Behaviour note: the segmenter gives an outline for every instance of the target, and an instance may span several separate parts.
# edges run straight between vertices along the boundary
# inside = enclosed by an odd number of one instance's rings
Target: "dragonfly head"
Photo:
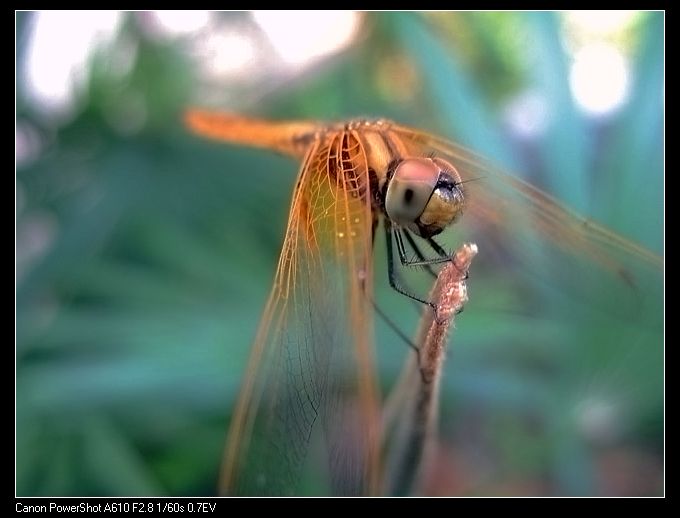
[[[453,166],[444,160],[437,158],[411,158],[402,160],[396,167],[386,190],[384,204],[387,215],[391,220],[422,237],[430,237],[440,233],[462,213],[464,202],[464,196],[460,176]]]

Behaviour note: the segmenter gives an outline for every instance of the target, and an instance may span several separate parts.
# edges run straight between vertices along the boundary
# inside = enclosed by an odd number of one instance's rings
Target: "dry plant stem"
[[[385,406],[383,430],[390,430],[386,468],[386,493],[394,495],[403,495],[411,492],[427,459],[436,430],[439,387],[446,350],[448,334],[457,313],[461,311],[467,299],[466,277],[472,260],[477,252],[476,244],[464,244],[456,252],[452,261],[441,270],[429,297],[437,308],[436,312],[429,307],[424,309],[415,342],[420,354],[410,354],[398,383],[393,390]]]

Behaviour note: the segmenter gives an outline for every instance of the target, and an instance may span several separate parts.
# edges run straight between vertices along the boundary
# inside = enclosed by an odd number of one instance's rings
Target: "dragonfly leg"
[[[416,260],[410,259],[407,257],[406,252],[402,238],[402,233],[398,231],[394,231],[395,239],[397,243],[397,247],[402,265],[411,267],[428,266],[439,264],[451,261],[451,256],[445,252],[444,252],[435,241],[435,246],[440,248],[444,254],[434,258],[424,258]],[[414,243],[411,237],[406,233],[409,244]],[[433,243],[428,242],[431,247]]]
[[[422,368],[420,347],[413,343],[406,335],[380,308],[375,301],[371,300],[375,310],[382,319],[415,353],[419,372],[423,383],[427,384],[428,382],[425,370]]]
[[[431,237],[424,238],[425,240],[435,252],[439,256],[435,258],[426,258],[420,249],[408,230],[402,229],[400,233],[396,238],[402,264],[406,266],[416,267],[421,266],[426,268],[428,272],[436,278],[436,275],[430,266],[451,261],[453,256],[449,253]],[[414,251],[418,260],[411,260],[407,258],[405,248],[400,234],[403,234],[411,247]],[[465,272],[465,279],[467,280],[469,272]]]
[[[424,239],[426,240],[426,241],[437,254],[441,257],[446,257],[451,258],[451,254],[447,252],[444,249],[440,244],[435,241],[433,237],[429,237]]]
[[[445,251],[441,245],[435,241],[433,237],[429,237],[425,240],[437,254],[441,257],[447,257],[451,259],[451,254]],[[469,277],[469,272],[465,270],[464,280],[467,280]],[[455,263],[455,261],[453,261],[455,267],[458,269],[458,267]]]
[[[384,222],[388,261],[388,278],[390,285],[394,290],[411,299],[430,306],[436,311],[436,305],[431,302],[421,298],[406,290],[402,287],[398,279],[394,266],[393,233],[397,242],[397,247],[401,242],[401,247],[399,250],[400,259],[402,259],[402,265],[405,258],[403,247],[403,243],[400,238],[396,238],[399,234],[394,232],[391,223],[386,218]]]
[[[399,328],[397,324],[393,322],[385,312],[383,312],[374,300],[371,301],[376,312],[392,331],[412,349],[414,350],[417,356],[418,360],[418,364],[420,365],[420,348],[410,340],[408,336]]]
[[[404,236],[414,251],[416,255],[421,261],[426,262],[425,256],[424,255],[411,235],[406,229],[402,230]],[[433,238],[429,238],[427,241],[436,253],[437,253],[442,257],[451,257]],[[432,268],[430,264],[424,264],[425,269],[436,279],[437,275]],[[456,311],[456,315],[462,313],[464,307],[462,307]],[[467,280],[469,276],[469,272],[465,272],[464,280]],[[456,266],[454,261],[454,266]]]
[[[402,230],[403,235],[415,253],[417,258],[422,262],[426,262],[426,258],[411,235],[407,230]],[[434,278],[436,279],[437,275],[432,268],[432,265],[428,264],[423,264],[424,269]]]

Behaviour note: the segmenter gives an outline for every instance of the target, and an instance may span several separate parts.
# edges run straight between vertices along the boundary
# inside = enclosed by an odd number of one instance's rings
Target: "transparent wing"
[[[598,224],[571,211],[551,196],[516,177],[504,173],[480,156],[446,139],[401,126],[394,126],[393,129],[400,139],[411,143],[411,149],[432,152],[449,160],[461,174],[469,202],[464,210],[475,219],[496,227],[514,228],[520,224],[528,224],[534,231],[539,232],[548,240],[574,254],[584,254],[608,268],[619,269],[628,258],[648,264],[650,268],[660,268],[663,263],[662,258],[645,248]]]
[[[594,222],[573,213],[547,194],[499,170],[478,156],[446,140],[403,127],[391,126],[394,134],[412,154],[434,153],[452,163],[461,174],[466,195],[466,207],[460,220],[447,234],[449,250],[468,239],[480,247],[469,283],[471,294],[457,337],[482,352],[476,360],[484,365],[513,351],[513,357],[540,368],[523,371],[530,374],[527,379],[541,382],[531,390],[553,411],[561,413],[558,427],[579,427],[579,437],[593,433],[590,411],[603,403],[618,416],[647,415],[656,416],[663,399],[663,258]],[[465,328],[476,320],[475,334],[465,335]],[[468,359],[467,367],[475,361]]]
[[[535,421],[546,431],[542,438],[555,455],[583,459],[588,455],[597,458],[606,448],[641,433],[635,419],[663,424],[664,324],[662,258],[594,222],[578,216],[541,191],[502,172],[478,156],[450,142],[403,127],[393,126],[394,138],[402,140],[412,155],[433,153],[452,163],[463,177],[467,205],[460,220],[442,237],[449,250],[468,240],[480,246],[468,283],[470,296],[455,336],[455,359],[444,382],[474,405],[487,405],[499,412]]]
[[[494,255],[506,262],[509,255],[521,263],[524,270],[559,284],[565,291],[583,289],[592,290],[608,281],[627,293],[628,300],[638,299],[628,305],[627,311],[635,311],[640,298],[647,297],[652,290],[657,297],[660,292],[663,258],[591,220],[575,214],[549,195],[516,177],[504,173],[481,157],[450,141],[402,126],[392,125],[389,131],[413,154],[433,153],[451,162],[461,175],[466,196],[466,205],[460,224],[453,227],[469,233],[466,237],[480,244],[480,257]],[[505,267],[510,270],[513,265],[507,261]]]
[[[349,133],[338,133],[328,139],[315,141],[305,157],[291,206],[288,227],[273,287],[252,351],[242,390],[232,420],[221,480],[221,490],[229,494],[367,494],[376,492],[378,457],[378,413],[372,354],[372,312],[366,290],[372,289],[372,218],[369,197],[364,195],[368,186],[368,172],[362,147]]]

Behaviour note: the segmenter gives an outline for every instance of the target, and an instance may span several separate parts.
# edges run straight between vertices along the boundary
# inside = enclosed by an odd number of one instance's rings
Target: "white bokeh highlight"
[[[610,44],[599,42],[582,46],[575,54],[569,78],[571,90],[575,100],[582,109],[593,115],[605,115],[618,109],[627,99],[629,91],[629,73],[627,61],[618,48]]]
[[[354,38],[360,24],[360,14],[352,11],[254,11],[252,17],[266,35],[283,61],[291,65],[303,66],[324,56],[338,51],[348,45]]]
[[[77,99],[76,91],[84,85],[89,57],[95,49],[113,39],[119,29],[122,19],[121,13],[114,11],[42,11],[33,14],[32,23],[28,40],[22,79],[25,83],[25,91],[29,101],[33,106],[45,115],[57,118],[67,118],[73,110]]]

